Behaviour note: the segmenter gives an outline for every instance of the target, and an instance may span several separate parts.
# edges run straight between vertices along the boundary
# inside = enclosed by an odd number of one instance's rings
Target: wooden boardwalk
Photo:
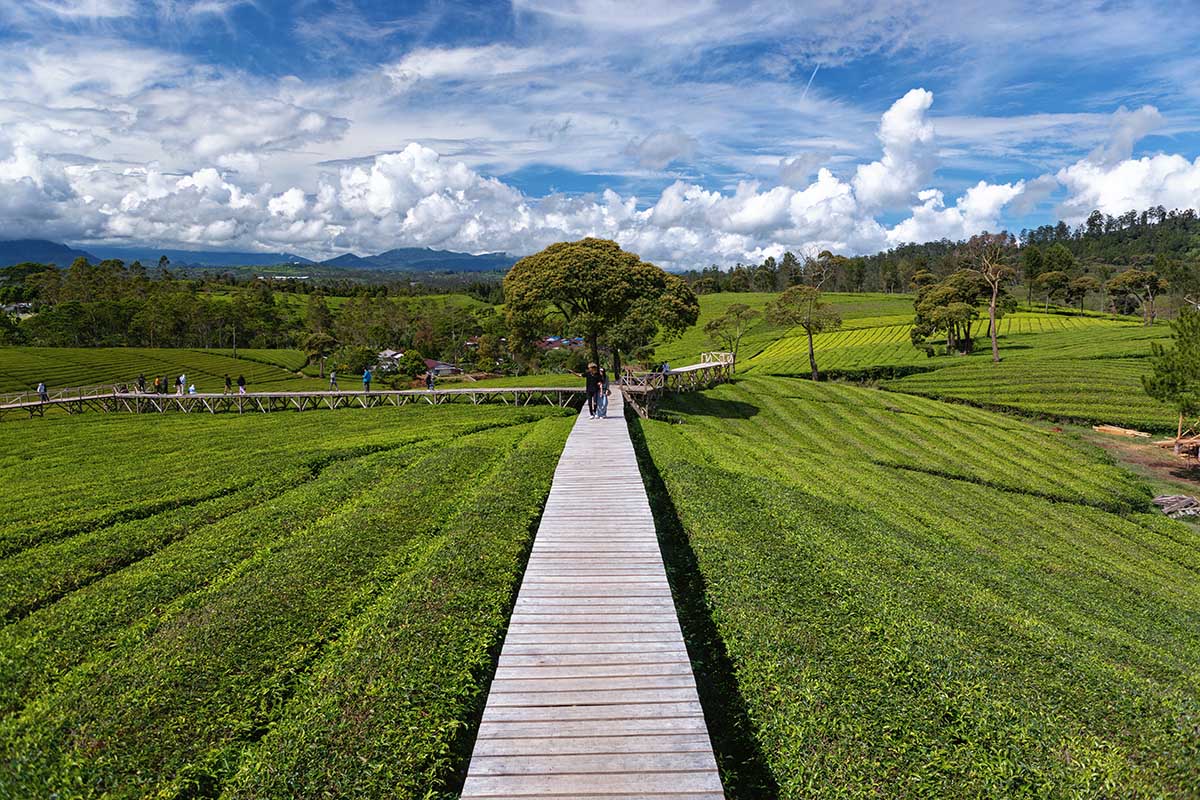
[[[598,800],[719,800],[724,796],[687,653],[669,589],[651,513],[623,413],[622,393],[614,390],[607,420],[590,420],[585,409],[578,418],[560,459],[492,684],[463,791],[462,798],[594,798]]]
[[[549,404],[560,407],[577,407],[585,401],[584,387],[484,387],[455,389],[373,390],[369,393],[361,390],[252,392],[245,394],[161,394],[111,391],[61,395],[45,401],[33,397],[0,404],[0,421],[10,414],[26,418],[44,415],[47,410],[75,415],[86,412],[109,413],[193,413],[208,414],[231,413],[262,413],[360,407],[403,406],[411,403],[437,405],[468,402],[472,404],[499,403],[517,406]]]

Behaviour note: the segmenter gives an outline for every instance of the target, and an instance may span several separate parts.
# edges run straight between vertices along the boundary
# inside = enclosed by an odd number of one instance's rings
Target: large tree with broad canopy
[[[589,237],[575,242],[559,242],[518,261],[504,279],[505,310],[514,338],[553,328],[557,316],[566,332],[584,337],[592,360],[598,363],[601,342],[612,350],[614,377],[620,374],[620,353],[647,358],[656,339],[677,336],[697,321],[700,304],[685,281],[621,248],[615,241]]]

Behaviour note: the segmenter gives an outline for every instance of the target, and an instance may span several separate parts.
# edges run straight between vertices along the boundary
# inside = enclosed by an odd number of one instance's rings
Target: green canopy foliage
[[[711,320],[705,325],[704,330],[711,340],[724,350],[733,354],[735,367],[741,339],[756,319],[763,315],[760,311],[742,303],[736,303],[728,307],[724,314]]]
[[[798,285],[788,289],[767,307],[766,317],[771,323],[791,327],[799,326],[805,330],[807,337],[811,376],[814,381],[820,379],[813,343],[813,335],[838,329],[842,323],[841,316],[833,305],[823,300],[820,289],[814,286]]]
[[[673,338],[695,323],[700,309],[695,295],[683,280],[621,248],[615,241],[587,238],[574,242],[560,242],[518,261],[504,279],[506,310],[512,338],[527,341],[557,323],[564,332],[582,336],[587,341],[593,360],[598,360],[601,342],[612,349],[619,368],[619,352],[646,358],[656,340]]]
[[[971,325],[979,316],[978,305],[990,292],[987,281],[976,270],[959,270],[938,283],[923,280],[917,288],[917,296],[914,302],[916,317],[910,334],[913,344],[920,347],[930,338],[939,335],[945,338],[947,350],[965,353],[972,352],[974,344],[971,334]]]
[[[1157,342],[1151,342],[1152,354],[1150,358],[1152,372],[1142,377],[1143,388],[1150,397],[1172,406],[1185,416],[1200,416],[1200,312],[1190,307],[1181,311],[1179,317],[1171,323],[1175,346],[1169,349]]]

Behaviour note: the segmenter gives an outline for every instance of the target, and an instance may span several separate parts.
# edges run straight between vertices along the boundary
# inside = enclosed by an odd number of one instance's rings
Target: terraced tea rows
[[[462,758],[460,737],[476,706],[524,559],[523,554],[573,415],[558,409],[411,408],[349,413],[336,424],[296,417],[47,419],[12,428],[18,451],[43,440],[42,459],[31,467],[10,459],[0,470],[12,507],[45,509],[82,490],[84,477],[61,484],[53,476],[74,474],[80,456],[126,427],[125,442],[90,459],[112,485],[95,517],[81,517],[82,503],[65,508],[31,535],[9,537],[10,553],[0,564],[7,625],[0,632],[0,698],[2,702],[0,796],[138,796],[143,795],[261,797],[332,791],[347,796],[445,797]],[[170,475],[173,458],[197,485],[234,487],[210,499],[116,516],[148,490],[137,474]],[[187,482],[161,484],[158,494],[169,502]],[[164,441],[174,447],[158,457],[152,449]]]
[[[1195,756],[1195,720],[1200,717],[1200,534],[1149,510],[1147,489],[1074,439],[970,407],[797,379],[751,378],[698,395],[678,395],[666,405],[667,420],[641,423],[648,449],[695,553],[710,607],[770,773],[782,797],[1185,796],[1200,783],[1200,763]],[[726,786],[737,785],[742,764],[725,762]]]
[[[963,401],[982,406],[1046,416],[1089,424],[1110,423],[1156,431],[1174,433],[1178,421],[1171,409],[1147,396],[1142,389],[1141,378],[1149,369],[1143,359],[1097,358],[1086,360],[1059,358],[1016,358],[999,364],[976,362],[913,375],[886,383],[888,389],[944,400]]]
[[[699,353],[712,350],[715,346],[704,330],[704,326],[710,321],[724,314],[732,304],[744,304],[761,311],[779,295],[775,293],[729,293],[707,294],[699,297],[701,312],[698,322],[678,339],[659,347],[654,358],[677,364],[694,362]],[[876,325],[880,319],[890,315],[893,324],[906,324],[912,320],[912,299],[906,295],[831,293],[824,296],[828,301],[836,305],[848,328],[867,324]],[[741,343],[741,359],[746,361],[786,333],[760,316],[747,332]]]
[[[225,374],[234,378],[242,374],[251,386],[262,386],[274,389],[293,388],[324,388],[318,380],[297,378],[292,367],[304,357],[294,351],[240,351],[237,360],[219,351],[140,348],[70,348],[2,347],[0,351],[0,392],[30,391],[42,380],[52,389],[122,383],[132,385],[140,373],[151,383],[156,375],[166,375],[173,391],[174,378],[181,373],[187,373],[189,383],[195,383],[199,391],[221,392]]]
[[[865,371],[886,367],[936,368],[949,357],[931,360],[924,351],[913,346],[910,339],[911,313],[906,321],[898,322],[896,317],[860,319],[841,330],[813,337],[821,371],[831,373]],[[998,326],[1002,350],[1006,357],[1019,352],[1047,354],[1058,348],[1062,336],[1062,346],[1079,343],[1082,337],[1098,334],[1123,333],[1141,327],[1092,316],[1072,316],[1017,313],[1002,318]],[[746,365],[755,373],[786,375],[806,375],[809,371],[806,336],[792,335],[775,340]],[[987,336],[987,320],[977,320],[973,331],[978,338]],[[990,358],[990,351],[976,355]]]

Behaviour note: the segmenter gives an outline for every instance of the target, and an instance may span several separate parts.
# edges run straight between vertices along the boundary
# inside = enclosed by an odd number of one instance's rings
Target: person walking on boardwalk
[[[607,418],[608,402],[608,398],[610,393],[609,380],[606,370],[602,367],[598,367],[600,381],[597,397],[597,416],[600,418]]]
[[[425,386],[428,391],[432,391],[435,386],[435,377],[433,372],[430,368],[425,375]]]
[[[176,395],[182,395],[184,387],[184,377],[182,374],[177,376],[174,383]]]
[[[38,394],[40,401],[44,403],[49,401],[48,391],[44,381],[40,381],[37,386],[36,390]]]
[[[138,392],[144,394],[146,390],[146,380],[143,372],[138,377],[136,383]]]
[[[595,419],[597,412],[597,400],[599,393],[600,381],[600,377],[598,365],[594,362],[588,364],[587,372],[585,374],[585,386],[589,416],[590,419]]]
[[[225,373],[224,378],[224,385],[223,394],[227,395],[232,394],[232,381],[229,375]]]
[[[329,376],[329,391],[338,391],[339,389],[337,382],[337,377],[336,368],[331,370]]]
[[[364,392],[369,394],[372,377],[371,369],[368,367],[364,369],[362,379]]]
[[[243,375],[239,374],[236,382],[238,387],[238,394],[242,395],[246,394],[246,381]]]
[[[161,376],[160,390],[161,394],[167,394],[169,385],[167,375]]]

